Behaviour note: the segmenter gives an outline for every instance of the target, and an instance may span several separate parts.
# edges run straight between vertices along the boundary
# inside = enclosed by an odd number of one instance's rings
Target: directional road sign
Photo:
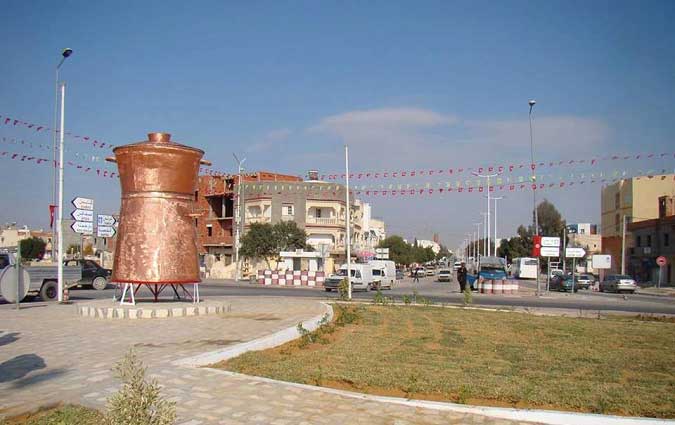
[[[75,209],[71,214],[72,218],[77,221],[89,222],[93,222],[93,211],[84,209]]]
[[[114,227],[110,226],[99,226],[101,225],[97,226],[97,237],[112,237],[115,235],[116,231]]]
[[[100,214],[98,215],[97,216],[97,222],[98,226],[114,226],[116,222],[115,218],[111,215],[104,215]]]
[[[89,198],[77,197],[72,200],[72,204],[78,209],[89,210],[93,210],[94,208],[94,200]]]
[[[582,248],[566,248],[565,252],[565,256],[571,258],[581,258],[585,257],[586,253],[584,249]]]
[[[541,246],[544,247],[559,247],[560,245],[560,238],[558,237],[542,237],[541,240]]]
[[[77,221],[75,221],[71,226],[72,230],[77,233],[88,235],[92,235],[93,233],[93,222]]]
[[[376,254],[376,258],[379,259],[384,260],[388,260],[389,258],[389,248],[376,248],[375,250]]]
[[[540,255],[544,257],[559,257],[560,255],[560,251],[559,247],[542,246],[540,250]]]

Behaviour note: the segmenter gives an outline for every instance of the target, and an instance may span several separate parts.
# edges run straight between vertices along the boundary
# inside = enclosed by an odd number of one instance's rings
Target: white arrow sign
[[[77,233],[88,235],[92,235],[93,233],[93,222],[75,221],[71,226],[72,230]]]
[[[88,222],[93,222],[93,211],[89,210],[77,209],[71,213],[71,215],[74,220]]]
[[[565,252],[565,256],[571,258],[581,258],[585,257],[586,253],[584,249],[582,248],[566,248]]]
[[[559,247],[550,247],[542,246],[540,250],[540,255],[544,257],[559,257],[560,255],[560,251]]]
[[[114,236],[116,232],[113,226],[98,226],[97,229],[97,237],[112,237]]]
[[[542,237],[541,240],[541,246],[544,247],[559,247],[560,245],[560,238],[558,237]]]
[[[93,210],[94,208],[94,200],[89,198],[77,197],[72,200],[72,204],[78,209],[89,210]]]
[[[115,218],[111,215],[105,215],[99,214],[97,217],[97,222],[98,226],[113,226],[117,223],[116,222]]]

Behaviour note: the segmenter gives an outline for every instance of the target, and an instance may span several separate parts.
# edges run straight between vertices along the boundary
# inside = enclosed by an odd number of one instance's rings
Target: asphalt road
[[[491,307],[540,308],[594,311],[615,311],[650,314],[675,314],[675,298],[640,294],[631,295],[599,293],[583,290],[575,294],[552,292],[536,297],[532,294],[533,282],[521,282],[521,287],[528,288],[517,295],[499,295],[473,294],[473,305]],[[236,283],[232,281],[205,281],[200,286],[201,298],[218,295],[223,296],[274,296],[307,297],[329,300],[338,300],[337,292],[326,292],[320,289],[312,288],[279,287],[252,285],[247,283]],[[408,277],[402,281],[392,290],[384,290],[383,295],[401,301],[404,295],[412,295],[416,289],[418,297],[424,297],[435,303],[462,305],[463,297],[456,282],[444,283],[435,282],[434,277],[422,278],[419,284],[414,284]],[[91,289],[71,289],[71,299],[78,300],[112,298],[114,290],[109,288],[103,291],[98,291]],[[360,300],[373,300],[374,292],[353,292],[353,298]],[[137,296],[149,297],[150,293],[143,287]],[[0,304],[6,304],[0,308],[12,308],[0,298]],[[41,302],[38,298],[27,305]],[[163,295],[169,297],[168,289]]]

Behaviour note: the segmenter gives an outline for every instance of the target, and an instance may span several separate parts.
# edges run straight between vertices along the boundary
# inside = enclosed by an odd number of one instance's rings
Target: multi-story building
[[[197,231],[199,253],[202,255],[207,254],[213,254],[217,260],[222,260],[227,264],[232,262],[234,252],[233,248],[235,232],[235,215],[238,175],[226,175],[220,176],[204,175],[199,177],[198,189],[195,193],[195,205],[194,218]],[[301,182],[301,178],[295,176],[266,172],[259,172],[241,175],[244,183],[242,197],[247,200],[246,188],[247,184],[269,183],[273,184]],[[266,214],[260,211],[258,220],[263,220],[262,216]]]
[[[639,281],[650,281],[656,283],[659,278],[659,267],[656,263],[656,259],[660,256],[666,257],[667,264],[662,271],[661,283],[671,285],[675,282],[672,265],[675,260],[675,244],[673,240],[675,233],[675,197],[659,197],[658,204],[659,216],[655,219],[633,222],[627,226],[632,236],[633,246],[628,249],[627,272]]]
[[[619,272],[621,268],[622,237],[624,216],[627,223],[634,223],[658,218],[658,198],[664,196],[675,196],[675,173],[666,175],[643,176],[624,179],[603,188],[601,195],[601,225],[600,232],[602,236],[602,246],[603,252],[612,256],[612,272]],[[632,238],[628,234],[626,243],[628,247],[632,246]]]
[[[440,252],[441,248],[439,243],[433,240],[417,240],[418,247],[419,246],[423,248],[431,248],[434,253],[434,254],[438,254]]]

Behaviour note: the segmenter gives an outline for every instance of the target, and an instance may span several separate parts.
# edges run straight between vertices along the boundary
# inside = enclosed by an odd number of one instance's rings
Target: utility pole
[[[351,225],[350,214],[351,213],[350,208],[349,185],[349,162],[348,147],[349,146],[345,145],[345,168],[346,172],[345,176],[346,180],[346,242],[347,270],[348,292],[348,299],[351,300],[352,298],[351,269],[351,246],[350,248],[351,240],[350,229]]]
[[[534,100],[528,100],[529,108],[529,124],[531,148],[531,176],[533,188],[533,202],[534,234],[538,237],[538,215],[536,203],[536,182],[534,154],[533,132],[532,127],[532,110],[537,101]],[[539,257],[537,257],[537,269],[536,273],[537,295],[541,295],[540,286],[540,276],[539,278],[540,270]]]
[[[496,257],[497,255],[497,226],[498,222],[497,207],[497,201],[500,200],[505,199],[503,198],[505,197],[502,196],[493,198],[495,206],[494,223],[494,234],[495,251],[494,253]]]
[[[58,115],[59,93],[59,75],[60,69],[66,59],[73,54],[73,49],[67,48],[62,51],[62,57],[55,69],[55,104],[54,113],[53,138],[52,154],[53,152],[53,167],[52,192],[52,205],[50,208],[50,222],[52,226],[51,257],[53,262],[56,257],[56,239],[58,231],[54,225],[53,227],[53,210],[56,206],[57,188],[57,169],[56,165],[57,157],[57,135]],[[59,203],[58,207],[60,210],[61,206]]]
[[[241,271],[239,254],[241,226],[243,223],[243,216],[242,212],[244,203],[242,201],[242,166],[246,159],[244,157],[241,161],[233,152],[233,156],[237,164],[238,168],[237,191],[237,198],[235,220],[235,280],[239,281],[241,277],[239,272]]]
[[[63,274],[63,197],[64,175],[63,159],[64,155],[64,138],[65,116],[65,83],[61,83],[61,112],[59,142],[59,174],[58,197],[58,241],[57,274],[58,301],[59,303],[63,302],[63,291],[64,287]]]
[[[626,237],[627,221],[627,217],[624,213],[623,217],[622,234],[622,240],[621,261],[621,275],[625,275],[625,253]]]
[[[472,174],[480,178],[486,178],[487,188],[487,215],[486,222],[487,224],[485,229],[486,241],[486,256],[490,256],[491,252],[489,240],[490,236],[490,178],[498,176],[501,173],[497,173],[489,175],[484,175],[474,172]]]

